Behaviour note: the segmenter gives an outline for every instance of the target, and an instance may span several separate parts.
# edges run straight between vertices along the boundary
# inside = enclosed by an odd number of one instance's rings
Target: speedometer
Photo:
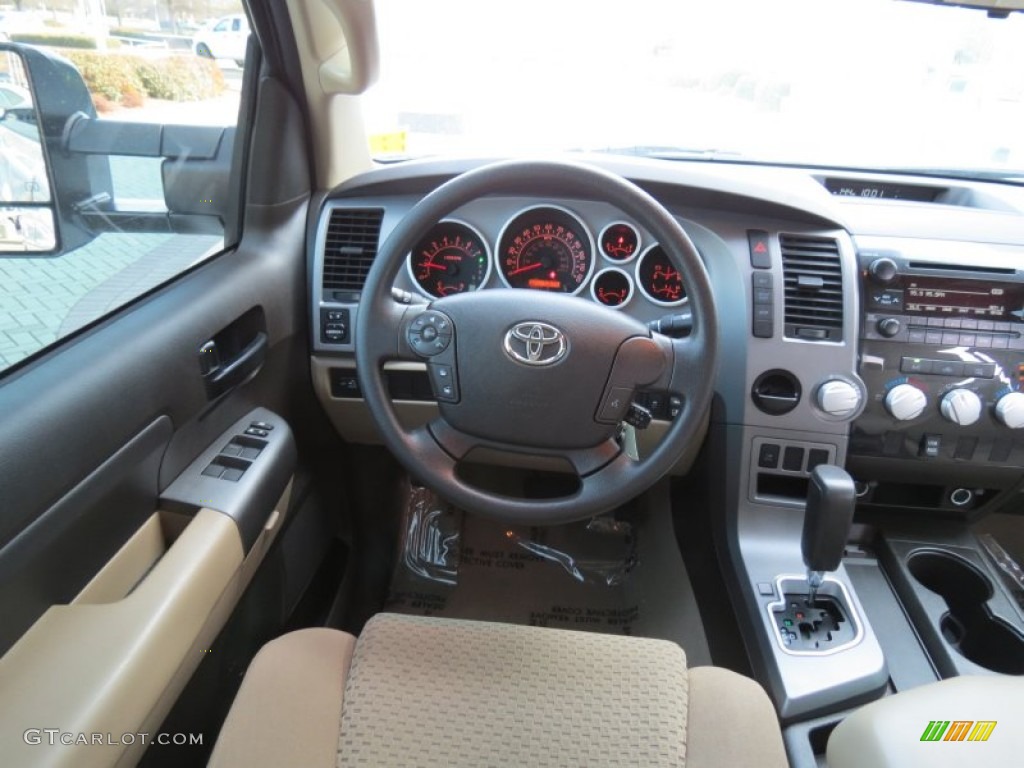
[[[485,239],[481,234],[464,222],[453,220],[444,220],[433,226],[411,251],[407,263],[411,278],[425,294],[435,298],[478,289],[486,282],[490,271],[490,261]]]
[[[593,241],[585,225],[567,209],[553,206],[539,206],[522,211],[507,223],[500,236],[497,255],[499,271],[506,284],[513,288],[528,288],[574,294],[582,289],[593,268]]]

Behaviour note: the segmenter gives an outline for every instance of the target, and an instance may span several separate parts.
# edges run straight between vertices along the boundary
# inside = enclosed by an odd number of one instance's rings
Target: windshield
[[[565,150],[620,151],[681,157],[805,164],[818,166],[938,171],[958,169],[979,175],[1021,176],[1024,171],[1024,13],[991,19],[982,11],[891,0],[740,0],[697,2],[682,0],[431,0],[376,0],[382,59],[380,83],[366,96],[365,110],[376,156],[467,153],[518,154]]]

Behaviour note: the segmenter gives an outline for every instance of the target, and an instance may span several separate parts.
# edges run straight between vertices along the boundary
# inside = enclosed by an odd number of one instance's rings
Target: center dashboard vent
[[[819,341],[841,341],[843,332],[843,301],[842,268],[838,243],[835,239],[820,237],[781,234],[780,241],[784,279],[785,315],[785,337]]]
[[[364,285],[378,249],[383,210],[379,208],[334,208],[331,212],[325,239],[323,269],[323,290],[325,298],[343,301],[356,300]]]

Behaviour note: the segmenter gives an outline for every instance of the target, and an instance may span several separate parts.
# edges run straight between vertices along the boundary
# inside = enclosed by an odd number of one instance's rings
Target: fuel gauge
[[[633,292],[633,283],[627,274],[621,270],[614,268],[608,268],[598,273],[591,284],[591,294],[595,301],[613,308],[622,308],[631,300]]]
[[[491,261],[485,239],[478,231],[464,222],[453,220],[444,220],[432,227],[410,252],[407,263],[410,276],[419,289],[427,295],[436,298],[478,289],[484,285],[489,276]]]

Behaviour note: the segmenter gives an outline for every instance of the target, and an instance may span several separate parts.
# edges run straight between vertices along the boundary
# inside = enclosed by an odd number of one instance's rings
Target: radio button
[[[933,328],[943,328],[943,318],[939,317],[927,317],[926,320],[927,326]]]
[[[946,331],[942,333],[942,344],[949,345],[959,345],[959,340],[960,334],[952,331]]]
[[[978,331],[992,331],[995,329],[995,325],[993,321],[987,320],[978,320]]]
[[[947,420],[962,426],[968,426],[974,424],[980,419],[982,410],[982,403],[977,394],[970,390],[959,388],[946,393],[940,401],[940,411]]]
[[[887,317],[879,320],[877,324],[877,330],[883,337],[892,338],[898,335],[903,327],[900,320],[894,317]]]
[[[1009,344],[1010,340],[1008,336],[996,336],[992,338],[992,349],[1005,350],[1009,349]]]
[[[975,346],[977,341],[977,335],[973,333],[961,333],[959,336],[959,342],[958,342],[960,346]]]
[[[924,343],[926,338],[926,331],[922,328],[910,328],[908,336],[908,341],[911,343]]]
[[[976,330],[978,327],[978,320],[971,318],[964,318],[962,321],[961,328],[965,330]]]
[[[949,329],[960,329],[962,322],[962,318],[958,317],[947,317],[943,319],[943,327]]]
[[[941,331],[930,330],[926,332],[926,344],[943,344],[942,339],[943,335]]]

